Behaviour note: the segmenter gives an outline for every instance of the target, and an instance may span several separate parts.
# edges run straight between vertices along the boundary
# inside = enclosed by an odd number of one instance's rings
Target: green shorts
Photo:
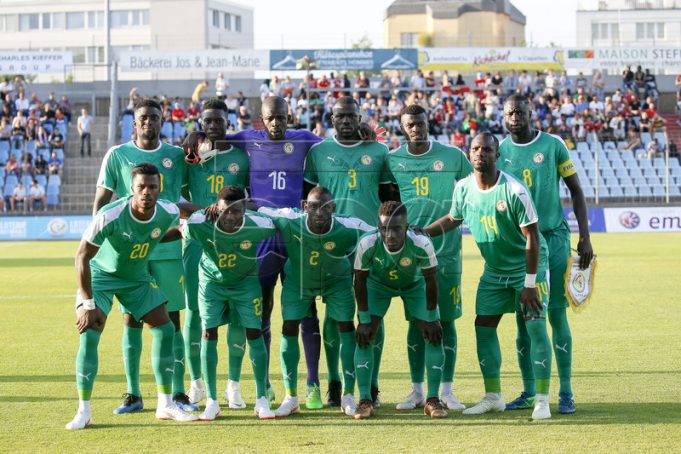
[[[353,321],[355,312],[355,303],[352,282],[352,278],[341,279],[320,289],[301,288],[291,279],[285,279],[281,295],[282,309],[282,314],[283,320],[300,320],[311,315],[311,305],[317,296],[321,296],[323,301],[326,305],[326,310],[330,318],[340,322]]]
[[[405,319],[411,321],[416,319],[428,322],[434,321],[440,319],[439,308],[431,311],[427,310],[425,287],[425,281],[421,279],[407,288],[395,289],[370,279],[367,282],[368,304],[369,314],[384,318],[391,303],[392,298],[397,297],[401,297],[404,307]]]
[[[150,273],[154,278],[158,284],[160,290],[166,298],[167,303],[166,307],[169,313],[184,310],[186,305],[185,300],[185,280],[182,259],[169,259],[167,260],[155,260],[149,261],[149,267]]]
[[[445,322],[450,322],[462,317],[461,280],[460,268],[458,264],[450,258],[438,258],[438,270],[437,274],[438,286],[438,305],[440,313],[440,319]]]
[[[522,309],[519,301],[520,293],[524,287],[524,275],[514,278],[510,277],[490,276],[483,274],[479,283],[476,298],[476,315],[501,315],[505,313],[513,313]],[[539,296],[544,308],[541,314],[541,318],[545,318],[547,309],[549,302],[549,284],[546,279],[546,274],[543,270],[537,273],[536,286],[539,293]]]
[[[550,296],[549,309],[558,308],[565,308],[569,306],[565,291],[565,275],[568,259],[570,255],[570,232],[565,229],[558,229],[551,232],[543,233],[548,248],[549,258],[548,256],[550,274],[549,278],[550,282]]]
[[[107,316],[112,308],[114,295],[118,299],[121,310],[132,315],[138,322],[149,312],[164,303],[165,299],[156,285],[151,275],[142,276],[136,281],[126,280],[96,269],[92,269],[92,290],[95,303]]]
[[[199,266],[203,250],[199,241],[190,239],[183,242],[183,254],[182,259],[184,270],[186,298],[186,306],[188,310],[198,311]]]
[[[260,329],[262,322],[262,298],[261,289],[257,277],[250,277],[245,279],[237,287],[228,287],[223,284],[203,279],[199,281],[198,302],[200,315],[204,329],[216,328],[234,321],[245,328]]]

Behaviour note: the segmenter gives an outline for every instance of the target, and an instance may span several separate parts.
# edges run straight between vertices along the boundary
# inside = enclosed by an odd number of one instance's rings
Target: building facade
[[[396,0],[386,9],[384,21],[384,39],[385,47],[488,47],[525,46],[525,31],[526,17],[508,0]]]

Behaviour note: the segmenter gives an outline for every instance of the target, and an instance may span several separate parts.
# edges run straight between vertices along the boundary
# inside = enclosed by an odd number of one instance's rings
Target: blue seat
[[[7,149],[1,148],[0,149],[0,165],[4,165],[9,159],[9,152]],[[0,142],[0,144],[2,143],[4,142]]]
[[[35,156],[36,146],[36,141],[34,140],[28,140],[26,143],[26,151],[30,153],[34,156]]]
[[[614,186],[610,187],[610,196],[613,197],[624,197],[624,194],[621,187],[619,186]]]
[[[179,122],[177,122],[173,127],[173,141],[176,142],[184,138],[185,132],[185,128],[183,124]]]
[[[59,195],[60,191],[58,186],[51,186],[49,184],[46,190],[46,197],[47,205],[50,206],[56,206],[59,202]]]
[[[64,158],[64,153],[63,149],[59,148],[55,148],[51,151],[56,153],[58,158],[63,162]]]
[[[7,180],[6,179],[3,191],[3,197],[7,197],[11,196],[16,186],[16,179],[13,183]]]
[[[639,195],[642,197],[650,197],[652,196],[652,192],[650,187],[646,185],[647,186],[643,186],[639,187]]]
[[[623,188],[624,196],[627,197],[637,197],[638,195],[637,191],[635,186],[624,186]]]
[[[61,180],[59,175],[57,174],[49,175],[47,187],[54,186],[59,187],[61,184]]]
[[[48,186],[47,185],[47,179],[45,175],[39,174],[34,177],[38,184],[44,187]]]
[[[131,140],[134,129],[134,119],[133,115],[125,114],[121,120],[121,142],[125,143]],[[163,135],[163,128],[161,132]]]
[[[48,135],[52,133],[54,129],[54,126],[50,123],[43,123],[42,125]]]
[[[173,135],[173,124],[170,122],[164,122],[163,124],[160,132],[161,136],[168,138],[168,140],[172,141]]]
[[[59,130],[63,136],[65,141],[67,139],[68,131],[68,126],[66,122],[62,120],[58,120],[56,126]]]
[[[32,179],[31,175],[23,175],[21,178],[21,182],[24,187],[28,189],[31,185]]]

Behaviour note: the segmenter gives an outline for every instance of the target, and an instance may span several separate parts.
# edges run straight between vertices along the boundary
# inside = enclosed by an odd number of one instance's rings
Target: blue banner
[[[418,64],[418,54],[415,48],[401,48],[397,49],[318,49],[270,50],[270,69],[274,71],[303,70],[328,70],[332,71],[369,70],[379,71],[384,70],[409,70],[416,69]]]
[[[0,217],[0,241],[15,240],[79,240],[92,219],[92,216],[44,216],[22,217]]]
[[[589,232],[606,232],[606,228],[604,212],[603,208],[589,208],[588,212]],[[572,233],[578,233],[578,225],[576,217],[572,208],[564,208],[564,213]]]

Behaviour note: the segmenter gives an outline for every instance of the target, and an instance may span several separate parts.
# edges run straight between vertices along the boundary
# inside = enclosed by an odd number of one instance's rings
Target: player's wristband
[[[536,274],[526,274],[525,277],[524,287],[527,288],[536,288]]]
[[[94,310],[96,307],[94,300],[94,298],[84,299],[81,296],[79,291],[77,294],[77,299],[76,310],[78,310],[81,306],[86,310]]]
[[[371,323],[371,316],[368,311],[358,311],[359,322],[362,324],[367,324]]]

